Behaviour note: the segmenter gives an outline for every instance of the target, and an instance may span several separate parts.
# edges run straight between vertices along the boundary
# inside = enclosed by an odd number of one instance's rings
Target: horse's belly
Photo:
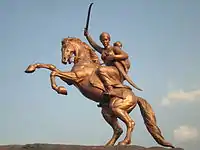
[[[80,91],[84,96],[94,101],[99,102],[101,100],[101,96],[102,90],[98,88],[94,87],[90,84],[89,79],[91,76],[95,68],[95,66],[93,65],[91,66],[74,66],[72,69],[72,70],[76,75],[78,77],[78,81],[81,81],[77,84]]]
[[[80,84],[79,89],[82,94],[86,97],[96,102],[102,101],[101,100],[102,98],[101,93],[102,95],[102,90],[91,86],[88,80],[86,81],[84,83],[84,81]]]

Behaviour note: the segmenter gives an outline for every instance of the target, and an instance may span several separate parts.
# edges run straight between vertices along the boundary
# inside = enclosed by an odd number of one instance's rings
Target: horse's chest
[[[80,77],[78,78],[87,76],[91,75],[92,72],[94,68],[92,68],[84,66],[78,66],[80,67],[75,67],[71,70],[75,73],[76,73],[77,77]]]

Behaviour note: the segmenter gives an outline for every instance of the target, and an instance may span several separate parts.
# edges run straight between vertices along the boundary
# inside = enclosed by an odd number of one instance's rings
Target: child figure
[[[129,59],[124,59],[126,60],[122,60],[121,63],[126,73],[128,73],[128,72],[130,68],[130,63]],[[121,50],[122,48],[122,43],[120,41],[116,41],[113,45],[114,46],[120,47]]]

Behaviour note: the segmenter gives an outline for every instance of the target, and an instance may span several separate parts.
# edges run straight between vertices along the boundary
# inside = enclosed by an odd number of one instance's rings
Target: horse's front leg
[[[43,68],[48,69],[52,71],[59,71],[54,65],[50,64],[36,63],[37,64],[32,64],[28,66],[28,68],[24,71],[27,73],[33,73],[37,68],[40,69],[38,68]]]
[[[72,82],[76,82],[77,78],[75,73],[71,72],[63,72],[56,68],[54,65],[50,64],[36,63],[37,64],[32,64],[28,66],[28,68],[24,71],[27,73],[33,73],[36,69],[43,68],[48,69],[52,71],[50,75],[51,84],[52,88],[58,92],[59,94],[63,94],[65,95],[67,94],[67,90],[62,86],[57,86],[56,84],[55,77],[57,76],[59,77],[64,81],[69,84],[74,83]]]
[[[56,71],[52,71],[50,75],[51,85],[52,89],[54,89],[59,94],[67,95],[67,89],[66,91],[65,87],[61,86],[57,86],[55,79],[56,76],[61,78],[61,79],[69,84],[74,83],[72,82],[76,82],[77,78],[75,73],[71,72],[66,72]]]

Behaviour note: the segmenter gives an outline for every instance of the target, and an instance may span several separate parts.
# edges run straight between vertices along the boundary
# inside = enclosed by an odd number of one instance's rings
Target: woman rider
[[[111,40],[110,36],[107,32],[103,32],[101,33],[99,38],[104,47],[103,48],[96,44],[96,43],[89,34],[87,30],[85,30],[84,33],[84,35],[90,44],[95,50],[101,54],[101,58],[104,62],[106,66],[101,66],[97,69],[97,73],[100,79],[103,83],[106,91],[104,93],[105,95],[116,96],[118,95],[113,91],[113,86],[117,86],[121,85],[122,87],[123,78],[118,69],[114,66],[113,61],[119,61],[123,60],[128,59],[128,54],[121,50],[120,47],[116,46],[111,46],[110,44],[110,40]],[[117,80],[117,77],[119,77],[121,78]]]

